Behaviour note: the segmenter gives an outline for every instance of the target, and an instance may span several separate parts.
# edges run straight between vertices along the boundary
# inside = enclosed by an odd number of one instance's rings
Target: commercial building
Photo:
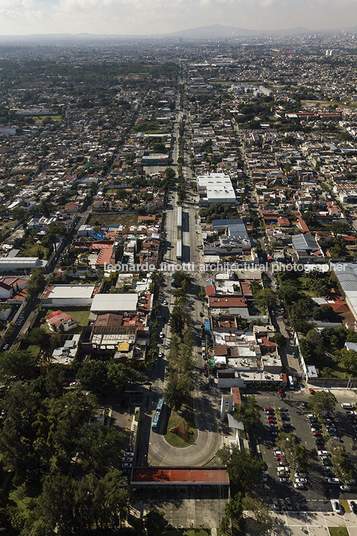
[[[91,312],[95,314],[108,313],[121,313],[130,315],[130,314],[136,313],[138,304],[138,295],[133,293],[127,293],[125,294],[98,294],[94,297],[93,302],[91,305]]]
[[[41,297],[41,304],[45,307],[87,307],[91,306],[94,296],[98,292],[100,287],[92,285],[72,285],[61,284],[57,285],[48,285]]]
[[[345,300],[357,322],[357,265],[350,263],[331,263],[331,268],[334,272],[345,295]]]
[[[236,195],[231,180],[228,175],[221,173],[209,173],[207,174],[197,176],[197,187],[200,206],[206,206],[213,203],[223,203],[236,204]]]
[[[44,268],[46,264],[46,261],[42,261],[37,257],[11,257],[7,256],[9,257],[4,257],[0,258],[0,272],[9,272],[30,270],[36,268]]]

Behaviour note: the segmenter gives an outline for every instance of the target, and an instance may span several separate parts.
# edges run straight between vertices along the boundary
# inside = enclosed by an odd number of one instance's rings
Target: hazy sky
[[[74,33],[115,34],[122,35],[139,34],[148,35],[158,33],[162,34],[180,30],[215,24],[220,24],[257,30],[285,29],[300,26],[313,30],[339,28],[357,25],[357,0],[0,0],[0,35],[14,35],[64,33]]]

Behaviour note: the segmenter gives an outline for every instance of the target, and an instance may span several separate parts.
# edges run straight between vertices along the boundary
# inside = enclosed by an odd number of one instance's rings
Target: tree
[[[183,331],[186,321],[187,318],[184,311],[181,306],[175,305],[171,313],[170,318],[170,326],[173,333],[173,334],[177,334],[178,336],[182,336]]]
[[[343,348],[335,353],[335,359],[341,369],[349,375],[353,377],[357,377],[357,352],[354,350],[348,350],[347,348]]]
[[[79,370],[78,374],[78,378],[82,385],[84,389],[95,392],[99,391],[105,393],[108,387],[107,366],[106,362],[100,361],[85,361]]]
[[[264,461],[256,456],[252,456],[247,448],[240,448],[236,446],[230,447],[226,446],[219,450],[218,454],[223,464],[227,465],[227,469],[231,482],[236,489],[246,493],[251,490],[252,482],[260,482],[262,479],[262,472],[266,466]]]
[[[120,460],[120,452],[123,447],[124,442],[123,435],[120,431],[113,427],[108,427],[99,422],[91,426],[87,426],[83,431],[78,449],[81,453],[80,462],[85,472],[93,472],[99,475],[109,470],[111,465],[118,464]]]
[[[225,516],[230,519],[233,526],[238,528],[242,518],[243,513],[242,494],[238,492],[226,503],[225,510]]]
[[[31,344],[36,345],[37,345],[43,350],[47,349],[49,346],[50,338],[50,334],[43,329],[41,328],[33,328],[31,331],[29,339]]]
[[[262,501],[258,498],[254,498],[250,496],[245,496],[242,501],[243,510],[248,510],[252,514],[252,518],[249,519],[249,524],[253,530],[258,532],[260,534],[264,534],[271,528],[273,523],[273,519],[271,515],[271,511],[268,507],[266,503]]]
[[[232,415],[236,420],[242,420],[246,433],[249,434],[251,430],[258,427],[261,423],[260,413],[260,409],[256,402],[256,398],[252,395],[247,395],[240,405],[235,405]]]
[[[255,303],[260,307],[272,307],[276,305],[277,301],[277,297],[276,293],[272,290],[267,288],[264,288],[256,293],[254,300]]]
[[[164,512],[160,512],[152,508],[148,512],[144,517],[144,526],[147,532],[147,536],[159,536],[163,534],[168,524],[164,516],[165,516]]]
[[[315,394],[310,396],[308,402],[308,408],[316,415],[320,415],[324,412],[331,412],[334,410],[336,403],[336,399],[334,395],[330,392],[321,391],[317,391]]]
[[[38,293],[44,288],[46,281],[44,276],[42,272],[39,268],[35,268],[32,272],[32,274],[28,282],[26,299],[28,302],[32,301],[36,298]]]
[[[287,342],[287,339],[280,333],[275,333],[273,337],[274,342],[276,343],[279,349],[281,349],[285,347]]]
[[[25,377],[27,378],[32,372],[36,362],[36,358],[27,350],[12,350],[0,354],[0,377],[5,378],[9,378],[14,377],[18,379]]]
[[[115,363],[114,361],[110,361],[107,367],[107,376],[109,384],[111,384],[113,391],[117,393],[121,393],[124,389],[127,384],[128,379],[130,374],[129,373],[129,369],[122,363]]]
[[[287,284],[283,284],[279,289],[277,293],[278,293],[278,296],[288,304],[289,304],[295,301],[298,301],[302,296],[296,288],[295,286]]]

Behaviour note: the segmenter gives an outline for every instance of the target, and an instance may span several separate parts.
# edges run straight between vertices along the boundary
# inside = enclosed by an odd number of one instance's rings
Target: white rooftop
[[[42,297],[43,298],[53,299],[57,299],[72,298],[70,299],[79,298],[85,298],[90,299],[94,291],[95,287],[94,285],[64,285],[54,285],[50,291],[46,291]]]
[[[126,293],[127,294],[98,294],[94,297],[91,308],[91,311],[100,313],[105,312],[135,312],[137,309],[138,295]]]

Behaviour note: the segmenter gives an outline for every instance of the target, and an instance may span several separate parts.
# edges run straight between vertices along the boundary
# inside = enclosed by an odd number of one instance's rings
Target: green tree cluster
[[[113,360],[107,361],[93,360],[91,361],[85,361],[79,369],[77,377],[85,390],[97,392],[104,394],[109,393],[121,393],[125,387],[132,372],[122,363],[117,363]]]
[[[235,405],[232,415],[235,419],[242,422],[245,430],[249,435],[252,430],[256,428],[261,424],[260,411],[260,407],[257,405],[255,397],[253,395],[249,395],[245,397],[240,405]]]
[[[172,336],[171,347],[168,358],[168,380],[165,392],[165,402],[170,408],[174,408],[177,412],[189,400],[194,387],[192,376],[192,372],[194,368],[193,357],[193,340],[191,328],[187,327],[183,331],[181,337],[174,335]]]

